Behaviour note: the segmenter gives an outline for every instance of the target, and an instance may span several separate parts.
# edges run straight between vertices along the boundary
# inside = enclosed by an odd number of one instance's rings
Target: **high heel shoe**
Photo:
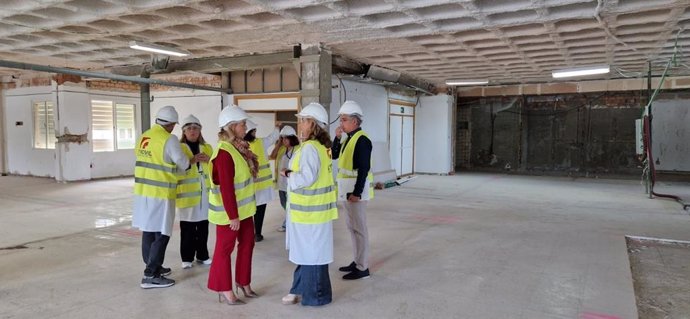
[[[239,291],[241,291],[245,297],[250,298],[256,298],[260,296],[250,289],[245,289],[245,287],[240,285],[236,283],[235,288],[236,289],[235,292],[236,295],[239,295]]]
[[[244,301],[238,298],[237,297],[234,301],[229,299],[229,298],[222,293],[218,293],[219,303],[223,303],[224,302],[229,305],[242,305],[246,304]]]

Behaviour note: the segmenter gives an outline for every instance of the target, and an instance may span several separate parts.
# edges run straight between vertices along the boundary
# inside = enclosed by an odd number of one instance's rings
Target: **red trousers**
[[[231,230],[228,225],[217,225],[216,230],[216,239],[215,250],[213,254],[213,260],[209,271],[208,286],[210,290],[221,292],[232,290],[232,280],[231,255],[234,249],[236,241],[238,242],[235,270],[235,282],[242,286],[250,285],[251,279],[251,269],[253,249],[255,244],[253,218],[247,218],[240,221],[240,226],[238,231]]]

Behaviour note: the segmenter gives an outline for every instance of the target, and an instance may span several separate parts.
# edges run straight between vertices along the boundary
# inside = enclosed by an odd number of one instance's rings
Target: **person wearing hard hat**
[[[165,106],[157,112],[154,125],[139,138],[135,148],[136,161],[135,166],[134,205],[133,209],[132,226],[142,230],[142,256],[145,264],[144,277],[140,283],[141,288],[161,288],[173,286],[175,281],[165,277],[171,273],[170,268],[163,267],[165,253],[172,231],[175,214],[175,208],[177,193],[177,174],[183,174],[199,161],[199,157],[188,158],[183,152],[176,136],[171,134],[174,127],[178,122],[178,115],[173,106]]]
[[[276,184],[276,188],[278,189],[280,202],[284,210],[286,209],[287,197],[287,178],[280,174],[280,170],[289,168],[288,164],[294,153],[295,147],[299,145],[299,140],[296,131],[290,126],[284,126],[280,132],[280,139],[277,141],[270,158],[275,160],[275,172],[274,172]],[[276,229],[280,232],[285,232],[286,228],[286,221],[285,218],[281,226]]]
[[[210,175],[208,163],[213,151],[212,146],[206,143],[201,133],[202,124],[194,115],[190,115],[182,121],[182,135],[180,139],[181,148],[190,160],[196,156],[198,161],[186,174],[178,176],[176,207],[180,223],[180,251],[183,269],[192,268],[195,256],[198,263],[204,265],[210,265],[211,261],[207,247],[208,231],[208,185],[207,180]]]
[[[339,271],[348,272],[342,278],[346,280],[353,280],[369,277],[369,239],[365,211],[368,200],[373,199],[373,175],[371,171],[371,162],[372,144],[366,133],[361,128],[363,114],[362,107],[355,101],[345,101],[339,110],[340,120],[340,125],[336,130],[336,137],[333,142],[333,159],[339,159],[337,176],[339,192],[345,194],[341,198],[346,212],[345,217],[347,227],[350,233],[353,245],[354,259],[348,266],[340,267]],[[340,139],[343,132],[347,134],[345,141],[341,146]]]
[[[286,247],[289,251],[289,260],[297,265],[294,273],[292,286],[288,294],[282,298],[282,304],[295,304],[301,299],[301,305],[314,306],[326,305],[332,301],[332,292],[328,269],[328,265],[333,262],[333,220],[337,219],[337,197],[332,172],[332,162],[330,153],[331,141],[328,132],[328,115],[324,107],[317,103],[310,103],[297,114],[299,138],[303,142],[295,151],[289,163],[289,169],[281,169],[281,175],[287,178],[288,193]]]
[[[218,123],[220,128],[218,145],[211,156],[209,167],[211,173],[208,216],[209,222],[216,225],[216,243],[214,253],[214,259],[209,272],[208,289],[218,292],[220,300],[232,306],[246,303],[236,295],[241,290],[246,298],[259,297],[250,287],[253,249],[255,245],[253,219],[256,209],[253,180],[257,176],[259,164],[255,155],[251,151],[248,143],[243,138],[246,133],[246,122],[249,117],[241,108],[232,105],[224,108],[220,113]],[[233,292],[233,280],[231,262],[231,255],[237,243],[237,252],[235,270],[235,285],[237,293]]]
[[[273,178],[267,156],[268,148],[278,140],[279,136],[280,123],[276,121],[276,126],[272,133],[268,136],[263,138],[257,138],[256,135],[257,124],[250,120],[247,120],[247,133],[244,138],[249,143],[251,151],[256,155],[259,163],[259,171],[257,176],[254,181],[256,196],[256,214],[254,218],[255,236],[256,242],[260,242],[264,239],[262,232],[263,222],[267,203],[274,199],[274,192],[272,188]]]

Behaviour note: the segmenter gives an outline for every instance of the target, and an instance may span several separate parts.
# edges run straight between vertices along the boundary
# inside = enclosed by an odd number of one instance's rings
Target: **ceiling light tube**
[[[167,55],[171,56],[182,57],[190,55],[191,53],[185,50],[158,45],[149,43],[145,43],[136,41],[130,41],[129,47],[133,49],[145,51]]]
[[[446,80],[446,85],[455,86],[464,86],[481,85],[485,85],[489,83],[489,81],[487,80]]]
[[[603,66],[585,67],[580,68],[566,69],[553,71],[552,74],[553,78],[559,78],[574,77],[592,75],[602,74],[606,74],[610,72],[610,68],[607,64]]]

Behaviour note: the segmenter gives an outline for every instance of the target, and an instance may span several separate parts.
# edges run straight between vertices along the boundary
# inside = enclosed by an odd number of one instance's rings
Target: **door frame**
[[[387,102],[388,108],[388,144],[389,152],[392,152],[391,148],[391,122],[393,117],[398,117],[402,118],[407,117],[412,118],[412,169],[410,173],[402,175],[403,171],[401,166],[400,169],[401,175],[396,177],[404,177],[414,175],[415,171],[415,149],[416,145],[415,140],[416,120],[416,109],[411,115],[405,114],[397,114],[391,113],[391,105],[412,107],[413,109],[417,106],[415,103],[397,99],[389,98]],[[403,156],[402,151],[403,140],[401,135],[401,145],[400,154],[401,164]],[[404,120],[401,125],[402,128],[401,133],[402,136],[404,129]]]

